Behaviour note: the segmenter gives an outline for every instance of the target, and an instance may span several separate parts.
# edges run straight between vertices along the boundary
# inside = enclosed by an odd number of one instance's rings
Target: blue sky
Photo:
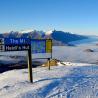
[[[53,29],[60,30],[69,31],[74,33],[83,34],[94,34],[98,35],[98,0],[0,0],[0,32],[6,32],[12,30],[18,31],[23,30],[31,29],[44,30],[49,30]]]

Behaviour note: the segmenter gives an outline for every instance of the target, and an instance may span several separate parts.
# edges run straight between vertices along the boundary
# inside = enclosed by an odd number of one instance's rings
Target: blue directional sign
[[[40,40],[36,39],[38,40],[32,40],[32,53],[46,53],[46,40]]]
[[[4,44],[7,45],[27,45],[31,44],[31,40],[28,38],[5,38],[4,40]]]
[[[31,46],[31,40],[28,38],[5,38],[4,41],[4,45],[5,49],[4,47],[5,51],[19,51],[30,50]]]
[[[3,50],[8,51],[17,51],[30,50],[32,47],[32,53],[52,53],[52,40],[50,39],[32,39],[32,40],[28,38],[7,38],[3,39],[0,39],[0,51],[5,51]]]
[[[30,45],[5,45],[5,51],[21,51],[30,50],[31,46],[30,48]]]

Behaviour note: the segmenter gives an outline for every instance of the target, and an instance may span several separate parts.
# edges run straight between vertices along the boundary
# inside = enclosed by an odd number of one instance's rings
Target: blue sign
[[[30,48],[30,45],[5,45],[5,51],[19,51],[30,50],[31,46]]]
[[[31,44],[31,40],[28,38],[5,38],[4,40],[4,44],[7,45],[27,45]]]
[[[32,53],[46,53],[46,40],[38,40],[34,39],[36,40],[32,40],[31,44],[32,42]]]

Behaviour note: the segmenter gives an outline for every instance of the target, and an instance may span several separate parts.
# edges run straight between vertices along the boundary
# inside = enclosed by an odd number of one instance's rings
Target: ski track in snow
[[[35,82],[35,84],[40,82],[47,81],[49,80],[50,82],[46,85],[38,89],[29,91],[21,94],[21,97],[19,97],[20,95],[16,98],[98,98],[98,91],[97,87],[98,87],[97,83],[98,79],[98,66],[94,65],[90,66],[82,66],[74,67],[70,69],[71,73],[64,76],[60,78],[50,78],[42,79],[38,81]]]
[[[86,98],[87,95],[88,96],[88,92],[86,96],[86,91],[86,90],[89,90],[89,89],[87,89],[89,86],[90,89],[89,93],[90,98],[94,98],[98,98],[98,95],[97,97],[98,93],[97,95],[92,92],[96,89],[94,89],[95,85],[98,80],[98,77],[95,76],[95,77],[92,75],[85,76],[85,74],[82,74],[82,76],[75,76],[71,75],[67,77],[62,78],[62,82],[57,86],[57,91],[58,89],[57,93],[54,94],[48,97],[44,96],[42,98],[46,97],[47,98],[56,98],[54,97],[58,98],[58,96],[63,96],[65,98],[65,97],[68,98]],[[68,83],[68,85],[64,85],[67,83]],[[85,95],[85,96],[83,95],[84,93]],[[75,72],[76,74],[76,71]],[[67,80],[68,79],[70,80]],[[74,96],[76,97],[73,97]],[[89,97],[87,97],[88,98],[89,98]]]

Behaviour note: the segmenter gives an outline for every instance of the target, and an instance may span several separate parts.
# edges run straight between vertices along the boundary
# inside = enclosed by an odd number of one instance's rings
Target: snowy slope
[[[98,67],[97,65],[93,65],[78,63],[71,63],[71,65],[69,66],[62,66],[60,63],[60,66],[52,67],[50,71],[49,72],[48,68],[39,68],[33,69],[33,71],[34,83],[32,84],[28,82],[28,73],[27,69],[20,70],[16,70],[10,71],[0,74],[0,98],[98,98]]]

